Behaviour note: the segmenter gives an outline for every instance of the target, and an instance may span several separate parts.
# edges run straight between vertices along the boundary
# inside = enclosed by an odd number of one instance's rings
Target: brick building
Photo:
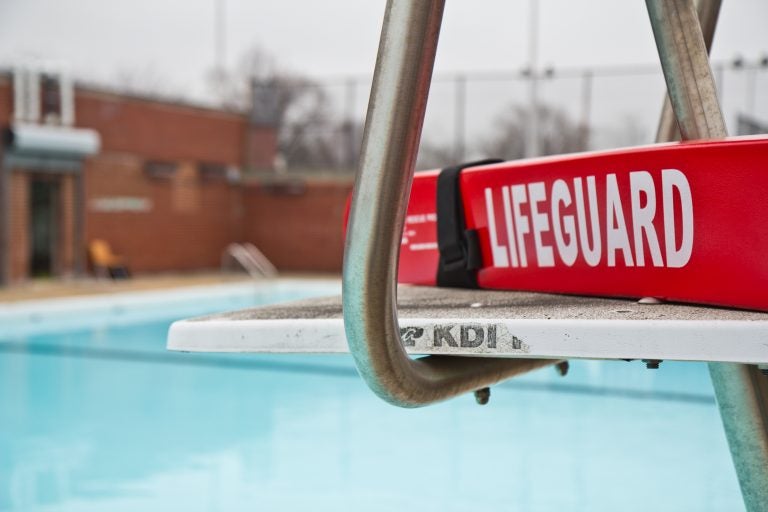
[[[267,186],[251,171],[270,170],[278,147],[274,128],[252,123],[246,115],[174,102],[126,96],[71,84],[58,73],[0,73],[0,122],[4,135],[0,150],[0,283],[13,283],[33,277],[77,275],[87,271],[87,242],[104,238],[124,258],[133,272],[181,271],[218,268],[225,247],[232,242],[253,242],[282,270],[336,271],[341,267],[341,217],[351,181],[294,180],[287,184],[272,175]]]

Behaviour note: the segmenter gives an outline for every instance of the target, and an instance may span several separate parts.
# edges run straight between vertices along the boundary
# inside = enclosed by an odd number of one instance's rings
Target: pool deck
[[[231,273],[209,272],[210,273],[159,274],[141,275],[122,280],[113,280],[89,278],[75,279],[43,279],[35,280],[0,288],[0,303],[6,303],[29,300],[108,294],[136,291],[163,290],[183,287],[252,282],[253,278],[243,274]],[[340,278],[334,274],[300,273],[280,274],[280,277],[311,279],[317,279]]]

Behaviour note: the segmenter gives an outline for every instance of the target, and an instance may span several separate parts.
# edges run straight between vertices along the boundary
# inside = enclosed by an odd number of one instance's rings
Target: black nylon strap
[[[478,238],[476,230],[466,230],[459,180],[460,173],[464,168],[502,162],[498,159],[486,159],[443,169],[438,177],[437,186],[437,223],[438,243],[440,258],[437,273],[437,286],[446,287],[477,288],[476,271],[482,264]]]

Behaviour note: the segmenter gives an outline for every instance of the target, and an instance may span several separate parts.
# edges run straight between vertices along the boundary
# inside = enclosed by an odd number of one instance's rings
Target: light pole
[[[454,84],[455,103],[454,108],[454,160],[458,163],[465,161],[466,145],[466,75],[460,74],[455,77]]]
[[[215,59],[215,68],[218,73],[223,73],[226,65],[226,33],[225,35],[226,29],[225,25],[226,9],[225,0],[215,0],[215,18],[214,37]]]
[[[588,70],[584,72],[582,79],[582,93],[581,132],[581,139],[580,144],[582,152],[588,150],[590,142],[592,92],[593,78],[593,72]]]
[[[525,155],[528,159],[539,155],[539,116],[538,93],[538,33],[539,29],[538,24],[538,0],[530,0],[529,5],[530,14],[529,23],[529,110],[530,112],[528,120],[527,139],[525,147]]]

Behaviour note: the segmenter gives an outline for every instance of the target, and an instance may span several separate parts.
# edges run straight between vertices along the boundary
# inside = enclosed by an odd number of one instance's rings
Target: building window
[[[61,85],[58,77],[53,75],[43,74],[41,77],[41,111],[43,122],[53,124],[60,124],[62,116],[62,94]]]
[[[178,164],[174,162],[151,160],[144,163],[144,173],[147,177],[152,179],[167,180],[173,178],[178,168]]]
[[[216,182],[226,182],[231,184],[235,184],[241,182],[241,173],[239,167],[224,164],[207,162],[198,163],[198,175],[201,181],[209,183]]]
[[[206,182],[223,182],[228,181],[228,166],[217,163],[203,162],[198,164],[198,171],[201,181]]]

